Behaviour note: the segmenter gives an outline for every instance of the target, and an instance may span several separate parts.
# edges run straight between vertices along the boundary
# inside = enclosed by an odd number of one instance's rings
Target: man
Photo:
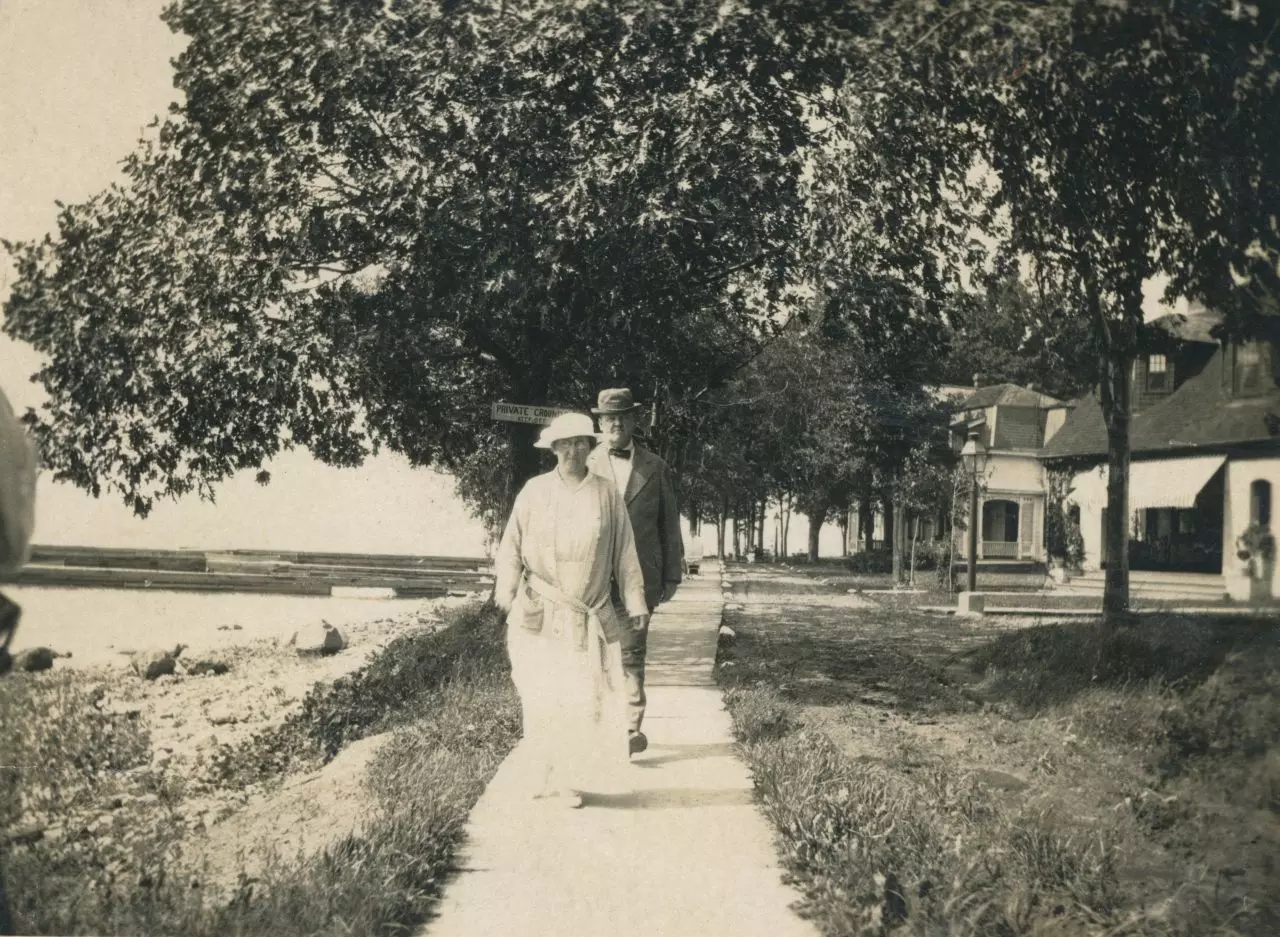
[[[679,513],[669,468],[660,457],[634,443],[640,408],[627,387],[600,390],[596,407],[591,412],[597,416],[604,445],[595,447],[588,462],[592,471],[614,480],[627,506],[644,581],[646,603],[651,613],[659,603],[670,600],[682,578],[683,552]],[[646,750],[648,741],[641,729],[646,703],[644,682],[648,619],[632,620],[620,609],[619,620],[639,622],[622,635],[622,656],[629,706],[629,745],[632,755]],[[613,603],[620,608],[621,604],[615,588]]]

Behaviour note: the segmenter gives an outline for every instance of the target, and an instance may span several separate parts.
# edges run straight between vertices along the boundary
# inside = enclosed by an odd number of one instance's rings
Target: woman
[[[624,790],[628,758],[626,700],[619,641],[622,628],[648,624],[643,579],[625,506],[613,483],[587,470],[587,457],[597,441],[589,415],[567,412],[545,428],[535,446],[552,449],[557,462],[555,469],[531,479],[518,494],[495,560],[495,600],[508,615],[508,650],[523,714],[523,756],[529,758],[532,793],[573,807],[582,806],[581,792]],[[632,622],[618,622],[611,607],[611,583],[616,583]]]

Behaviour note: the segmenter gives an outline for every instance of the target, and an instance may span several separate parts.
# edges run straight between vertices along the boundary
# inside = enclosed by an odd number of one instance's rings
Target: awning
[[[1226,460],[1224,455],[1213,455],[1138,462],[1130,463],[1130,511],[1136,511],[1151,508],[1193,508],[1197,496]]]
[[[1129,505],[1131,512],[1152,508],[1192,508],[1199,493],[1225,462],[1226,457],[1222,455],[1207,455],[1136,462],[1131,462],[1129,477]],[[1072,483],[1072,491],[1068,499],[1082,506],[1101,508],[1106,506],[1108,469],[1105,465],[1076,476]]]

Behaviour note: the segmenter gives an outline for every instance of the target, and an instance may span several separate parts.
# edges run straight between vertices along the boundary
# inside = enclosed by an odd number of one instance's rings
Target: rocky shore
[[[441,612],[471,599],[453,598],[395,606],[398,614],[346,621],[336,628],[321,620],[236,642],[246,631],[225,623],[206,635],[183,632],[190,643],[166,647],[122,648],[110,662],[78,665],[75,650],[58,649],[49,669],[15,676],[29,681],[71,681],[93,718],[135,725],[150,751],[134,753],[126,770],[104,770],[91,795],[69,805],[38,791],[18,807],[19,816],[5,834],[11,840],[64,840],[87,849],[128,851],[160,824],[183,844],[184,866],[202,869],[205,888],[231,888],[242,871],[259,869],[275,855],[286,859],[316,850],[358,827],[363,807],[363,769],[384,738],[378,735],[352,746],[324,768],[267,785],[218,785],[209,769],[211,761],[235,751],[252,736],[284,722],[313,688],[351,674],[399,635],[441,627]]]

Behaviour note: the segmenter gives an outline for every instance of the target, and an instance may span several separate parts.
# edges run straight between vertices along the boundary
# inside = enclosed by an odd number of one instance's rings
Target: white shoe
[[[577,809],[583,807],[583,798],[581,794],[575,791],[563,791],[554,796],[554,801],[557,806],[569,809]]]

